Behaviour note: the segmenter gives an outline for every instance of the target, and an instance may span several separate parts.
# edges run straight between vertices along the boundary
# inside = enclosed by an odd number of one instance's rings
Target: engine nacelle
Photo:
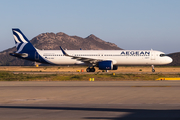
[[[98,66],[100,70],[117,70],[118,68],[118,66],[117,65],[113,65],[112,61],[102,61],[98,63]]]
[[[113,68],[113,66],[112,61],[102,61],[98,63],[98,66],[100,70],[112,70]]]

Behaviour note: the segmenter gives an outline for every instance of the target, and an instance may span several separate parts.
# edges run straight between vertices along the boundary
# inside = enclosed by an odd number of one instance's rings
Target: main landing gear
[[[91,68],[89,67],[85,70],[88,72],[95,72],[95,68],[93,67]]]
[[[154,65],[152,65],[152,72],[155,72]]]

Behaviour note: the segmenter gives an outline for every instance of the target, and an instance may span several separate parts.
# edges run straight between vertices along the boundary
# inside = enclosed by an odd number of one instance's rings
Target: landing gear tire
[[[89,72],[95,72],[95,68],[94,67],[92,68],[87,68],[86,71]]]
[[[154,65],[151,65],[152,69],[152,72],[155,72]]]
[[[95,72],[95,68],[91,68],[91,72]]]
[[[89,72],[90,72],[90,68],[87,68],[86,71]]]

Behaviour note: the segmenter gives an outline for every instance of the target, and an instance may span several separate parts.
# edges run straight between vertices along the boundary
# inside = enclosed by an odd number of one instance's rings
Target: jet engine
[[[100,61],[102,62],[98,62],[98,66],[100,70],[117,70],[118,68],[118,66],[114,65],[113,65],[112,61]]]

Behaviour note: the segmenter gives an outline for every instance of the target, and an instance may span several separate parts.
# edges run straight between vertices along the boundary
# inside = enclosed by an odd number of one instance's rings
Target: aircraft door
[[[155,53],[152,49],[151,52],[151,60],[155,60]]]
[[[39,60],[39,55],[37,51],[35,53],[35,60]]]
[[[105,58],[104,57],[104,54],[102,53],[99,54],[101,59]]]

